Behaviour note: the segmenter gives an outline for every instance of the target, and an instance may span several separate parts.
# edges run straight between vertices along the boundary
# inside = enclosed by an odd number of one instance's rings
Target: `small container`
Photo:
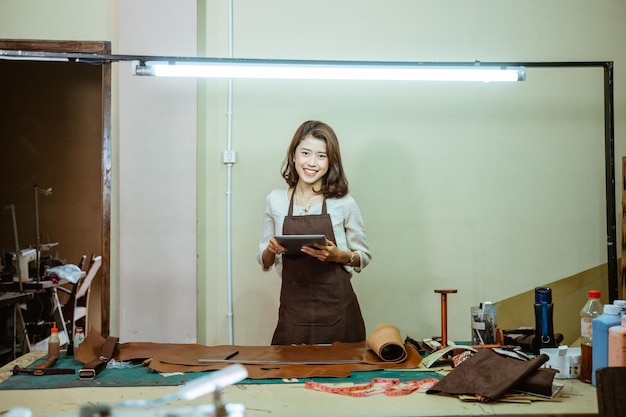
[[[588,299],[580,312],[581,332],[581,337],[580,341],[581,347],[581,360],[579,378],[582,382],[588,383],[592,383],[592,353],[593,349],[592,326],[592,320],[602,314],[603,310],[603,306],[600,300],[601,296],[601,292],[597,290],[590,290],[588,293]]]
[[[477,306],[471,307],[471,340],[473,345],[488,345],[496,343],[497,329],[497,311],[491,302],[485,302]]]
[[[79,348],[80,344],[84,341],[85,336],[84,335],[84,331],[82,327],[76,327],[73,340],[74,355],[74,359],[78,357]]]
[[[48,359],[55,358],[60,358],[60,340],[57,327],[54,321],[50,336],[48,340]]]
[[[558,373],[554,377],[558,379],[571,379],[578,378],[580,367],[581,348],[570,348],[564,345],[562,345],[556,348],[550,348],[540,349],[540,354],[546,354],[549,359],[542,367],[545,368],[557,369]]]
[[[626,314],[626,300],[614,300],[613,304],[619,306],[620,308],[620,315],[622,315]]]
[[[621,317],[619,314],[619,307],[612,304],[605,304],[604,307],[603,314],[592,320],[593,345],[592,354],[592,385],[596,387],[596,370],[602,367],[608,367],[608,331],[610,327],[621,325]]]
[[[614,326],[609,328],[608,341],[608,366],[619,367],[626,367],[626,315],[621,315],[621,326]]]

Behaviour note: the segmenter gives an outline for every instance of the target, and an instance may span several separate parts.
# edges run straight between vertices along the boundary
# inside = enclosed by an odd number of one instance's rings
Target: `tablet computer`
[[[314,243],[324,244],[326,243],[326,239],[325,235],[282,235],[278,236],[275,236],[277,242],[287,250],[286,255],[304,255],[301,251],[302,246],[313,246]]]

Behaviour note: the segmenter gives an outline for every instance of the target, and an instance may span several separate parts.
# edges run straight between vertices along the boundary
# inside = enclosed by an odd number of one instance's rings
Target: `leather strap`
[[[93,380],[106,366],[106,365],[113,357],[119,338],[112,336],[108,336],[104,344],[101,349],[99,357],[87,363],[79,370],[78,377],[79,380]]]
[[[66,368],[22,368],[17,365],[13,369],[13,375],[18,375],[16,374],[23,373],[28,374],[36,376],[50,375],[69,374],[74,374],[76,369]]]
[[[46,361],[42,363],[35,365],[34,368],[42,369],[43,368],[52,368],[56,363],[58,359],[58,357],[56,356],[51,356],[53,357],[48,357]]]

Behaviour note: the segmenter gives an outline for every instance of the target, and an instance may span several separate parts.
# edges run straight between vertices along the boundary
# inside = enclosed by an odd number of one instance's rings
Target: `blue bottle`
[[[592,320],[592,337],[593,341],[592,360],[592,385],[596,387],[596,370],[599,368],[608,366],[608,331],[610,327],[621,325],[620,307],[613,304],[606,304],[601,315]]]
[[[538,354],[542,348],[553,348],[558,347],[554,340],[553,321],[553,309],[551,288],[547,287],[535,287],[535,301],[534,305],[535,317],[535,336],[531,345],[531,347],[534,353]]]

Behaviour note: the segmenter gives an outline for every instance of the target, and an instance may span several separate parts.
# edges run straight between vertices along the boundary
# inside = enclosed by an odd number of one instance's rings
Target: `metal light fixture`
[[[510,82],[525,81],[527,68],[519,66],[506,66],[494,64],[466,63],[430,64],[406,62],[386,62],[286,60],[232,59],[205,58],[193,60],[132,61],[132,74],[139,76],[224,78],[241,79],[306,79],[329,80],[388,80],[411,81],[469,81],[492,82]]]
[[[140,76],[181,77],[196,77],[238,79],[246,78],[257,79],[306,79],[329,80],[445,81],[514,82],[526,80],[526,67],[519,64],[472,62],[426,62],[404,61],[352,61],[318,60],[252,59],[238,58],[180,57],[125,55],[109,55],[63,52],[39,52],[0,50],[0,60],[26,60],[78,62],[94,64],[127,61],[132,62],[132,74]]]

